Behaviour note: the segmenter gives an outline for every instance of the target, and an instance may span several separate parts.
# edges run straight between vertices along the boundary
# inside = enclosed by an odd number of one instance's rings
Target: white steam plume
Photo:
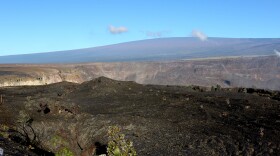
[[[280,52],[278,50],[274,49],[275,54],[279,57],[280,57]]]
[[[207,35],[202,32],[197,30],[193,30],[191,34],[192,37],[195,37],[201,40],[202,41],[206,41],[208,37],[207,36]]]

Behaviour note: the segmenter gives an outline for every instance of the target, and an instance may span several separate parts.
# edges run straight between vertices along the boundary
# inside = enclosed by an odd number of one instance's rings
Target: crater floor
[[[19,126],[18,120],[27,116],[33,121],[29,123],[34,130],[41,149],[55,153],[59,152],[63,148],[67,148],[77,156],[98,144],[106,146],[108,139],[107,135],[108,127],[116,125],[121,128],[127,139],[132,141],[138,155],[276,155],[280,153],[280,92],[241,88],[229,89],[212,88],[212,90],[196,86],[185,87],[181,86],[142,85],[131,81],[117,81],[103,77],[99,77],[93,80],[79,84],[64,82],[41,86],[27,86],[3,88],[0,89],[3,101],[0,105],[0,123],[10,126]],[[11,150],[5,146],[5,142],[0,141],[0,147],[7,151]],[[26,147],[25,150],[36,155],[36,151]],[[30,129],[27,133],[31,133]]]

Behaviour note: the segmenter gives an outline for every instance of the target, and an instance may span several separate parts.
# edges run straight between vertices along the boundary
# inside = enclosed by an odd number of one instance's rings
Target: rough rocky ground
[[[194,86],[187,87],[175,86],[142,85],[132,82],[116,81],[102,77],[79,84],[65,82],[41,86],[27,86],[3,88],[0,89],[3,101],[0,105],[0,124],[8,125],[13,129],[22,130],[23,125],[30,141],[26,142],[19,140],[18,133],[11,130],[8,138],[0,137],[0,147],[5,149],[7,153],[13,151],[11,147],[24,151],[26,155],[38,155],[49,152],[56,153],[66,149],[76,155],[81,155],[94,148],[98,154],[103,154],[106,148],[108,127],[116,125],[122,128],[122,133],[133,142],[138,155],[278,155],[280,151],[280,93],[275,91],[269,91],[253,89],[236,88],[232,89],[206,88]]]

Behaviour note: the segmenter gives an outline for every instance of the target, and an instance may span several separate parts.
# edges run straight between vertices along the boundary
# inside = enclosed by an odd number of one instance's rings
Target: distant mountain
[[[202,58],[213,57],[236,56],[265,55],[274,55],[274,49],[280,49],[280,39],[278,38],[273,39],[267,38],[263,39],[263,38],[252,39],[246,38],[241,39],[237,38],[210,38],[206,41],[201,41],[197,38],[185,37],[180,38],[165,38],[136,41],[111,45],[105,46],[82,49],[62,51],[20,55],[0,56],[0,64],[9,63],[71,63],[94,62],[109,62],[132,61],[150,61],[173,60],[183,59]]]

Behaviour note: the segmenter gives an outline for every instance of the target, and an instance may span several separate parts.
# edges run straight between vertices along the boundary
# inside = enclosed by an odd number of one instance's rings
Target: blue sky
[[[78,0],[48,0],[44,1],[34,0],[4,0],[0,2],[0,55],[7,55],[64,50],[92,47],[145,39],[165,37],[186,37],[191,36],[193,30],[201,32],[210,37],[258,38],[280,38],[280,0],[172,0]]]

